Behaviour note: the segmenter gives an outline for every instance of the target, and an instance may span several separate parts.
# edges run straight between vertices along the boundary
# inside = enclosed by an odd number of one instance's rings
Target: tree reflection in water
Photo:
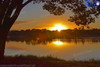
[[[81,43],[84,45],[86,42],[99,43],[100,42],[100,38],[81,38],[67,39],[47,39],[39,40],[31,38],[29,39],[26,38],[26,39],[21,38],[17,37],[19,38],[14,37],[16,38],[12,37],[14,38],[8,38],[7,42],[8,41],[13,41],[20,42],[24,42],[28,45],[47,45],[47,43],[52,43],[58,45],[64,45],[64,43],[72,43],[76,44]]]

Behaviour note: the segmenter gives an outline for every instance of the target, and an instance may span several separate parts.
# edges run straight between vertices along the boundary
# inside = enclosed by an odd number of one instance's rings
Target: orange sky
[[[12,27],[11,30],[23,30],[36,28],[37,29],[49,29],[49,28],[54,26],[56,24],[61,24],[68,27],[70,29],[76,28],[79,26],[76,26],[74,22],[71,22],[67,21],[69,17],[73,15],[73,13],[72,12],[67,10],[65,14],[60,16],[56,16],[51,14],[47,11],[42,9],[42,8],[41,4],[36,4],[34,5],[31,3],[25,7],[24,8],[21,12],[18,18],[15,23]],[[100,22],[99,24],[100,19],[97,19],[95,24],[93,24],[89,25],[93,28],[100,28]]]
[[[75,24],[68,21],[67,20],[67,19],[63,17],[65,16],[55,16],[51,15],[53,16],[43,17],[41,21],[41,18],[38,20],[24,21],[16,21],[16,22],[11,29],[12,30],[19,30],[32,29],[34,28],[39,29],[50,29],[52,26],[53,28],[55,24],[62,24],[60,25],[65,26],[69,29],[72,29],[77,27]]]

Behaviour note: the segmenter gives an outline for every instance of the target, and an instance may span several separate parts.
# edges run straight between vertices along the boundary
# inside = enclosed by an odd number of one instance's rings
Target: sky
[[[38,29],[46,29],[50,30],[51,27],[54,27],[55,24],[61,24],[67,27],[67,29],[73,29],[79,27],[73,22],[69,22],[68,19],[71,15],[72,17],[72,12],[68,10],[67,9],[66,13],[60,16],[56,16],[52,14],[51,14],[47,11],[42,9],[42,4],[33,4],[32,3],[28,4],[28,5],[24,7],[20,14],[18,18],[12,27],[11,30],[20,30],[33,29],[33,28]],[[91,28],[100,28],[100,22],[99,24],[100,19],[96,19],[96,23],[90,25]]]

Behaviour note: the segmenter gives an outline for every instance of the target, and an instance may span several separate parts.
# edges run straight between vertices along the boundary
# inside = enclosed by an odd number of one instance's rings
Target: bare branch
[[[31,0],[26,1],[23,5],[23,7],[29,3],[33,1]]]

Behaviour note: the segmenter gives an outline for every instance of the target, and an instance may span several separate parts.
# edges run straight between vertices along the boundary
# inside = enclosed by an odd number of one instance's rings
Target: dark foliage
[[[24,65],[23,66],[23,67],[27,67],[25,66],[32,67],[99,67],[100,65],[100,61],[98,61],[100,60],[96,61],[92,59],[89,61],[67,61],[56,58],[50,57],[52,56],[42,57],[33,56],[29,55],[31,56],[16,56],[12,57],[10,56],[6,56],[4,61],[0,62],[0,65],[3,65],[8,66],[6,65],[10,66],[11,65],[15,67],[16,66]]]

